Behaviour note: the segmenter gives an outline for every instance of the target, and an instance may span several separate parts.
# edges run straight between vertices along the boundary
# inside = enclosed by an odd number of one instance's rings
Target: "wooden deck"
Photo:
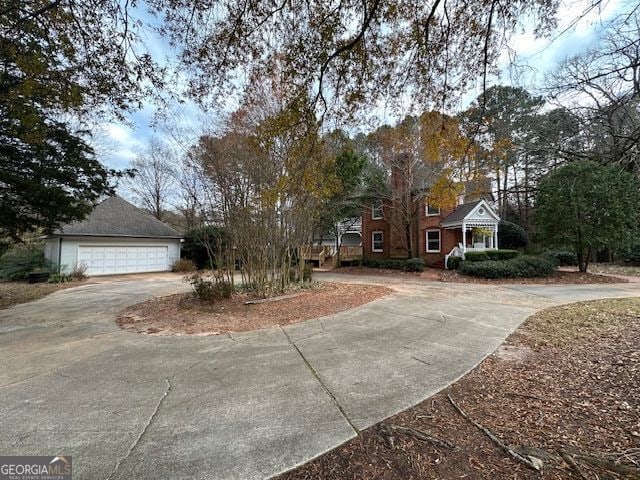
[[[324,246],[312,245],[307,245],[300,248],[301,252],[301,257],[306,263],[307,261],[314,262],[318,262],[318,267],[320,267],[324,264],[327,259],[331,257],[329,247]]]
[[[335,248],[327,246],[309,245],[301,247],[301,257],[304,261],[317,262],[318,267],[322,267],[327,262],[335,263],[338,257],[339,256],[333,254]],[[362,258],[363,254],[363,246],[341,246],[339,254],[340,261],[354,261]]]
[[[361,259],[363,256],[363,246],[341,246],[339,255],[340,261],[352,261]]]

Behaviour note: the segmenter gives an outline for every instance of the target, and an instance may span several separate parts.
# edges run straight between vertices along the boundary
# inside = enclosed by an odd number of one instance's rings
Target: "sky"
[[[613,18],[625,5],[625,0],[610,0],[605,2],[601,10],[593,10],[574,26],[568,23],[589,8],[590,0],[564,0],[558,15],[559,23],[557,31],[549,38],[536,38],[531,31],[520,32],[513,36],[509,43],[517,56],[517,63],[527,65],[526,69],[518,69],[523,75],[517,76],[507,66],[509,62],[509,53],[505,50],[500,60],[501,77],[492,80],[492,84],[518,85],[534,91],[536,87],[542,85],[545,75],[549,74],[566,58],[594,46],[597,39],[597,34],[603,23]],[[94,131],[93,140],[99,159],[110,168],[122,169],[128,167],[131,161],[144,152],[153,137],[174,143],[179,136],[182,146],[196,139],[198,134],[202,129],[204,114],[192,101],[186,99],[182,104],[174,103],[170,106],[177,133],[168,132],[160,126],[154,124],[156,108],[150,99],[143,103],[142,109],[129,113],[125,121],[119,122],[112,121],[98,125]],[[153,57],[160,62],[173,61],[171,48],[164,40],[154,36],[149,36],[145,43]],[[479,89],[469,92],[460,99],[460,106],[462,110],[481,93]]]

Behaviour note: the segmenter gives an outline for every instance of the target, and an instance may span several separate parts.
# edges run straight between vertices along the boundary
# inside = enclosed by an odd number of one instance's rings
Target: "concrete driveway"
[[[496,348],[527,316],[550,305],[594,298],[640,296],[640,284],[572,286],[496,286],[438,283],[394,278],[322,274],[317,276],[324,280],[391,285],[395,294],[347,312],[286,327],[226,336],[196,337],[156,337],[121,331],[114,323],[115,314],[127,305],[186,289],[184,283],[173,277],[110,281],[64,290],[43,299],[0,312],[0,455],[73,455],[75,479],[243,479],[266,478],[296,466],[353,437],[357,432],[430,396],[462,376]]]

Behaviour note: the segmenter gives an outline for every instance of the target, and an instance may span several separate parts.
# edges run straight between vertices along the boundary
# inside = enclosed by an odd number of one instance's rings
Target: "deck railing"
[[[340,247],[340,261],[350,261],[362,258],[363,254],[363,246],[344,246],[344,245]]]
[[[304,261],[317,261],[320,268],[327,258],[331,256],[328,248],[324,246],[320,245],[305,245],[300,247],[301,257]]]

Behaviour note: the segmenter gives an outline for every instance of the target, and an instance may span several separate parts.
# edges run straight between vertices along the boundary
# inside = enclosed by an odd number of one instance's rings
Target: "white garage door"
[[[121,247],[111,246],[79,246],[78,257],[78,263],[86,265],[88,275],[163,271],[168,269],[168,246],[126,246]]]

